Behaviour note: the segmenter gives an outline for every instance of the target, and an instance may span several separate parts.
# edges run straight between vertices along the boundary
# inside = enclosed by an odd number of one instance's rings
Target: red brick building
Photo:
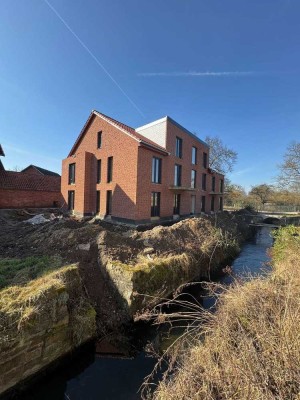
[[[97,215],[125,222],[141,223],[157,219],[161,220],[205,212],[223,210],[223,188],[224,176],[209,169],[209,148],[207,144],[169,117],[166,117],[136,129],[130,127],[96,111],[92,111],[69,154],[62,164],[62,194],[69,210],[78,215]]]
[[[44,208],[61,206],[63,201],[60,189],[61,183],[61,179],[60,175],[51,171],[35,166],[31,165],[20,172],[6,171],[2,163],[0,161],[0,208]],[[0,156],[4,156],[4,153],[0,144]]]

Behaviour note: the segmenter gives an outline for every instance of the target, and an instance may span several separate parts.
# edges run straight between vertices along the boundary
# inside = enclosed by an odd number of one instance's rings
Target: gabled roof
[[[5,154],[2,148],[1,143],[0,145],[0,156],[5,156]]]
[[[87,127],[94,116],[97,116],[114,126],[137,141],[143,146],[147,147],[165,154],[165,156],[169,154],[166,149],[160,146],[154,142],[144,136],[140,134],[133,128],[129,126],[103,114],[95,110],[93,110],[90,115],[79,135],[70,152],[68,156],[69,157],[74,154],[74,153],[84,136]]]
[[[49,176],[53,176],[60,177],[60,175],[59,174],[43,168],[33,165],[29,165],[29,166],[22,170],[21,172],[26,172],[29,168],[33,168],[43,175]]]
[[[41,191],[56,192],[60,192],[60,184],[61,180],[60,177],[54,176],[44,176],[32,175],[21,172],[4,171],[0,171],[0,189],[21,190]]]

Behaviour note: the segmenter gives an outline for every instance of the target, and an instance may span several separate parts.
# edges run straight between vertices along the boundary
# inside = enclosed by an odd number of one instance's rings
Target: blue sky
[[[6,168],[25,167],[31,163],[60,172],[61,159],[65,158],[92,109],[96,109],[132,126],[136,127],[168,115],[203,139],[207,135],[218,136],[230,147],[238,151],[238,162],[229,179],[246,187],[264,182],[271,183],[277,172],[277,168],[289,143],[300,138],[300,2],[296,0],[115,0],[1,0],[0,12],[0,137],[6,156],[3,162]]]

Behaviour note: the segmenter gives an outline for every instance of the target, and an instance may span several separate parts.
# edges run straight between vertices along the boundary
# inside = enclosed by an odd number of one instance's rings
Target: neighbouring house
[[[61,184],[61,178],[59,174],[33,165],[31,165],[20,172],[10,171],[6,171],[2,163],[0,161],[0,208],[44,208],[61,206],[63,201],[60,188]],[[5,155],[0,144],[0,156],[5,156]]]
[[[80,216],[92,215],[130,223],[143,223],[153,220],[165,220],[205,212],[215,212],[223,209],[224,176],[215,172],[209,168],[209,146],[203,141],[168,116],[135,129],[101,113],[93,110],[73,146],[68,156],[62,163],[62,194],[70,212]]]

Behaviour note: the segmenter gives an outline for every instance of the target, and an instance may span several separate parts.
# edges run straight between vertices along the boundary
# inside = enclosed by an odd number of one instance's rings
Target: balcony
[[[185,186],[180,186],[170,185],[169,188],[169,190],[171,190],[175,192],[181,192],[186,191],[195,192],[196,190],[196,188],[189,187]]]

